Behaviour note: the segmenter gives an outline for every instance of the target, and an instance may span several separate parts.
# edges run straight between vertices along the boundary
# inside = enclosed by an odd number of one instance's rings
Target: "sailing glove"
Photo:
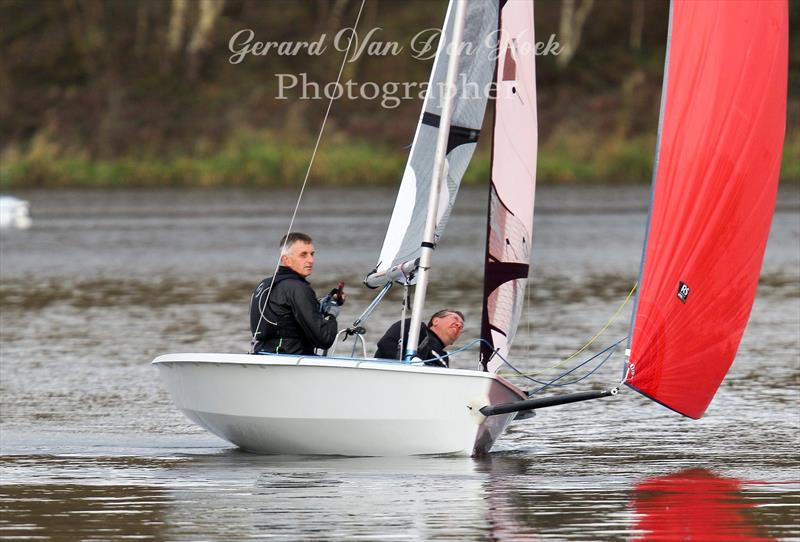
[[[336,302],[331,296],[326,296],[320,300],[320,311],[323,315],[327,316],[338,317],[340,310],[340,306]]]

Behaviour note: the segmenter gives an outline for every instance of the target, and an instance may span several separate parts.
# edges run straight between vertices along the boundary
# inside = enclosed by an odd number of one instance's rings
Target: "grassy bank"
[[[37,140],[25,151],[7,151],[0,164],[0,190],[52,188],[263,187],[292,186],[302,182],[313,147],[313,141],[288,141],[266,132],[243,135],[219,147],[171,157],[140,156],[95,161],[79,153],[65,151],[42,139]],[[641,136],[634,138],[608,138],[599,146],[590,138],[553,138],[539,149],[538,181],[544,183],[649,183],[655,143],[654,137]],[[394,185],[401,178],[408,151],[403,148],[393,148],[362,141],[351,141],[340,135],[333,135],[320,147],[311,176],[313,184],[332,186],[363,185]],[[800,137],[785,143],[781,176],[781,181],[800,182]],[[490,174],[489,145],[484,142],[477,151],[465,176],[465,184],[483,184]]]

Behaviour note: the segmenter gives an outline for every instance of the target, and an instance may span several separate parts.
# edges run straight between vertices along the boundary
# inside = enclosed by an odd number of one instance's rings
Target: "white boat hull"
[[[5,229],[5,228],[28,229],[32,223],[30,215],[30,206],[27,201],[11,196],[0,196],[0,228]]]
[[[527,398],[523,392],[500,377],[486,372],[434,368],[373,360],[272,355],[220,354],[171,354],[156,358],[154,362],[173,400],[189,419],[220,437],[248,451],[271,454],[303,454],[385,456],[450,453],[475,455],[486,454],[515,414],[485,417],[478,410],[484,406]]]

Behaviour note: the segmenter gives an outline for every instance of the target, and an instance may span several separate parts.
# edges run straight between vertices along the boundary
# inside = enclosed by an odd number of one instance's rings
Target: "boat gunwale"
[[[256,354],[190,353],[174,353],[157,356],[150,364],[155,365],[192,364],[235,365],[262,367],[311,367],[357,369],[420,373],[425,374],[479,378],[496,381],[522,396],[528,397],[524,391],[496,373],[467,369],[442,368],[404,363],[399,360],[386,360],[375,358],[330,357],[278,354]]]

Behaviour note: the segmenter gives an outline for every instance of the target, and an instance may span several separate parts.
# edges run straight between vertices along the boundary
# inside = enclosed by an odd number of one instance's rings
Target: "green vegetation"
[[[301,100],[299,90],[291,90],[285,100],[278,99],[277,74],[307,74],[308,80],[323,84],[334,80],[342,57],[332,44],[334,35],[354,20],[359,0],[292,0],[124,1],[5,0],[0,3],[0,43],[4,49],[0,66],[0,190],[26,188],[115,187],[253,187],[298,185],[303,179],[328,100]],[[589,24],[571,29],[582,38],[570,59],[548,55],[537,57],[539,136],[538,181],[544,183],[650,182],[654,153],[668,14],[667,1],[578,0],[577,5],[590,6]],[[394,184],[401,178],[421,103],[415,95],[393,108],[382,107],[379,99],[337,99],[310,176],[315,185]],[[445,0],[367,0],[359,27],[362,45],[371,29],[379,29],[371,41],[397,42],[404,52],[385,56],[364,54],[346,66],[342,81],[385,83],[426,81],[432,62],[412,58],[410,43],[418,31],[441,26]],[[781,176],[783,182],[800,180],[800,43],[790,38],[788,115]],[[257,40],[296,43],[328,36],[325,55],[251,55],[237,65],[230,62],[229,39],[241,29],[251,29]],[[554,0],[536,3],[536,32],[539,40],[560,37],[564,22],[564,2]],[[491,116],[487,115],[478,149],[464,180],[469,184],[484,183],[489,176],[489,136]],[[790,32],[800,28],[800,3],[790,4]]]
[[[71,187],[94,188],[147,187],[258,187],[300,184],[305,174],[313,148],[313,142],[304,144],[290,143],[266,132],[247,134],[227,143],[214,152],[206,152],[170,157],[148,156],[137,158],[90,159],[86,156],[64,156],[49,147],[37,148],[25,155],[4,162],[0,174],[0,185],[3,189],[16,188]],[[311,176],[314,184],[330,185],[369,184],[384,184],[396,181],[404,166],[405,153],[364,143],[337,142],[321,146]]]
[[[26,154],[4,160],[0,169],[0,189],[44,188],[219,187],[264,187],[301,185],[313,148],[313,142],[300,145],[288,143],[269,133],[250,133],[226,144],[217,151],[165,158],[157,156],[135,158],[93,159],[86,156],[64,155],[48,147],[35,147]],[[537,174],[540,183],[650,182],[655,137],[641,136],[637,138],[608,140],[598,148],[589,149],[576,137],[540,149]],[[383,185],[399,183],[407,156],[406,150],[360,142],[340,141],[322,145],[311,173],[313,185]],[[781,174],[781,182],[798,182],[800,178],[800,140],[795,139],[785,144]],[[480,185],[489,178],[490,160],[487,146],[482,146],[476,153],[464,178],[465,184]]]
[[[797,133],[797,129],[795,126],[795,130],[787,131],[787,138],[784,145],[780,176],[781,182],[792,182],[796,183],[800,182],[800,137]]]

